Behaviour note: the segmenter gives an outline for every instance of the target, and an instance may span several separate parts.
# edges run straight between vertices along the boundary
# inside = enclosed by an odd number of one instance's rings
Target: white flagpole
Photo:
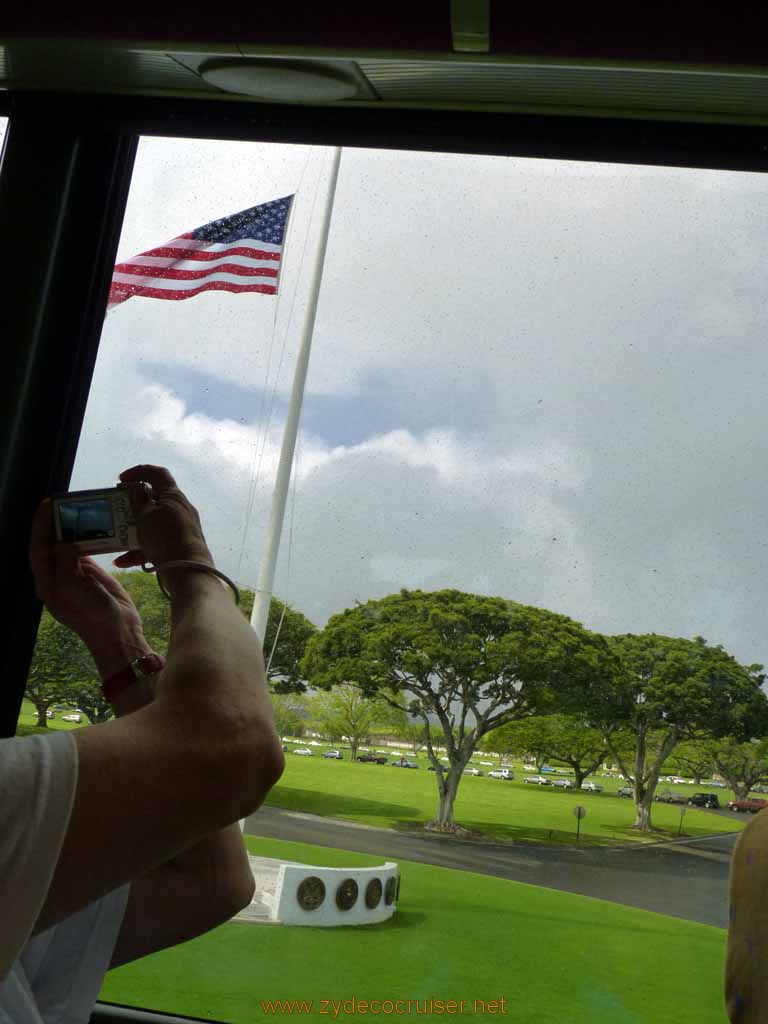
[[[332,160],[330,180],[326,201],[320,241],[318,247],[300,350],[297,361],[283,439],[265,544],[256,585],[250,623],[263,647],[264,642],[286,502],[304,391],[328,237],[341,156],[341,147],[336,147]]]

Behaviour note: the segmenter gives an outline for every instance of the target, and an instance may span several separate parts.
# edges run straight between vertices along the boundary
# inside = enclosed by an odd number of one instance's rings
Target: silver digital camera
[[[56,541],[72,543],[82,555],[138,550],[140,546],[136,522],[131,509],[128,492],[124,484],[114,488],[57,493],[51,496]]]

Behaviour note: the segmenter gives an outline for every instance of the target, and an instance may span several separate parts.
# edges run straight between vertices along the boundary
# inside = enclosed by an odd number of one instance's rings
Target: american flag
[[[188,299],[205,290],[275,294],[277,290],[284,235],[293,196],[288,196],[235,213],[181,235],[162,245],[114,266],[107,310],[135,295],[172,300]]]

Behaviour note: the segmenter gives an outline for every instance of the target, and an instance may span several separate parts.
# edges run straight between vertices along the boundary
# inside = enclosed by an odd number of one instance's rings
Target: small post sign
[[[682,828],[683,820],[687,810],[687,807],[681,805],[680,812],[680,821],[678,831],[678,836],[680,836]]]
[[[586,813],[586,809],[583,805],[578,805],[572,810],[577,819],[577,843],[579,842],[580,832],[580,823],[581,819],[585,817]]]

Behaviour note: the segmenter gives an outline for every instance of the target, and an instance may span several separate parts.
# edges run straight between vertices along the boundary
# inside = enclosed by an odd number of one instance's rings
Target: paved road
[[[467,841],[420,832],[409,833],[381,829],[264,806],[246,820],[245,833],[377,855],[388,859],[405,859],[450,868],[471,871],[581,894],[724,928],[728,920],[727,884],[730,859],[737,833],[680,842],[615,849],[540,846]]]

